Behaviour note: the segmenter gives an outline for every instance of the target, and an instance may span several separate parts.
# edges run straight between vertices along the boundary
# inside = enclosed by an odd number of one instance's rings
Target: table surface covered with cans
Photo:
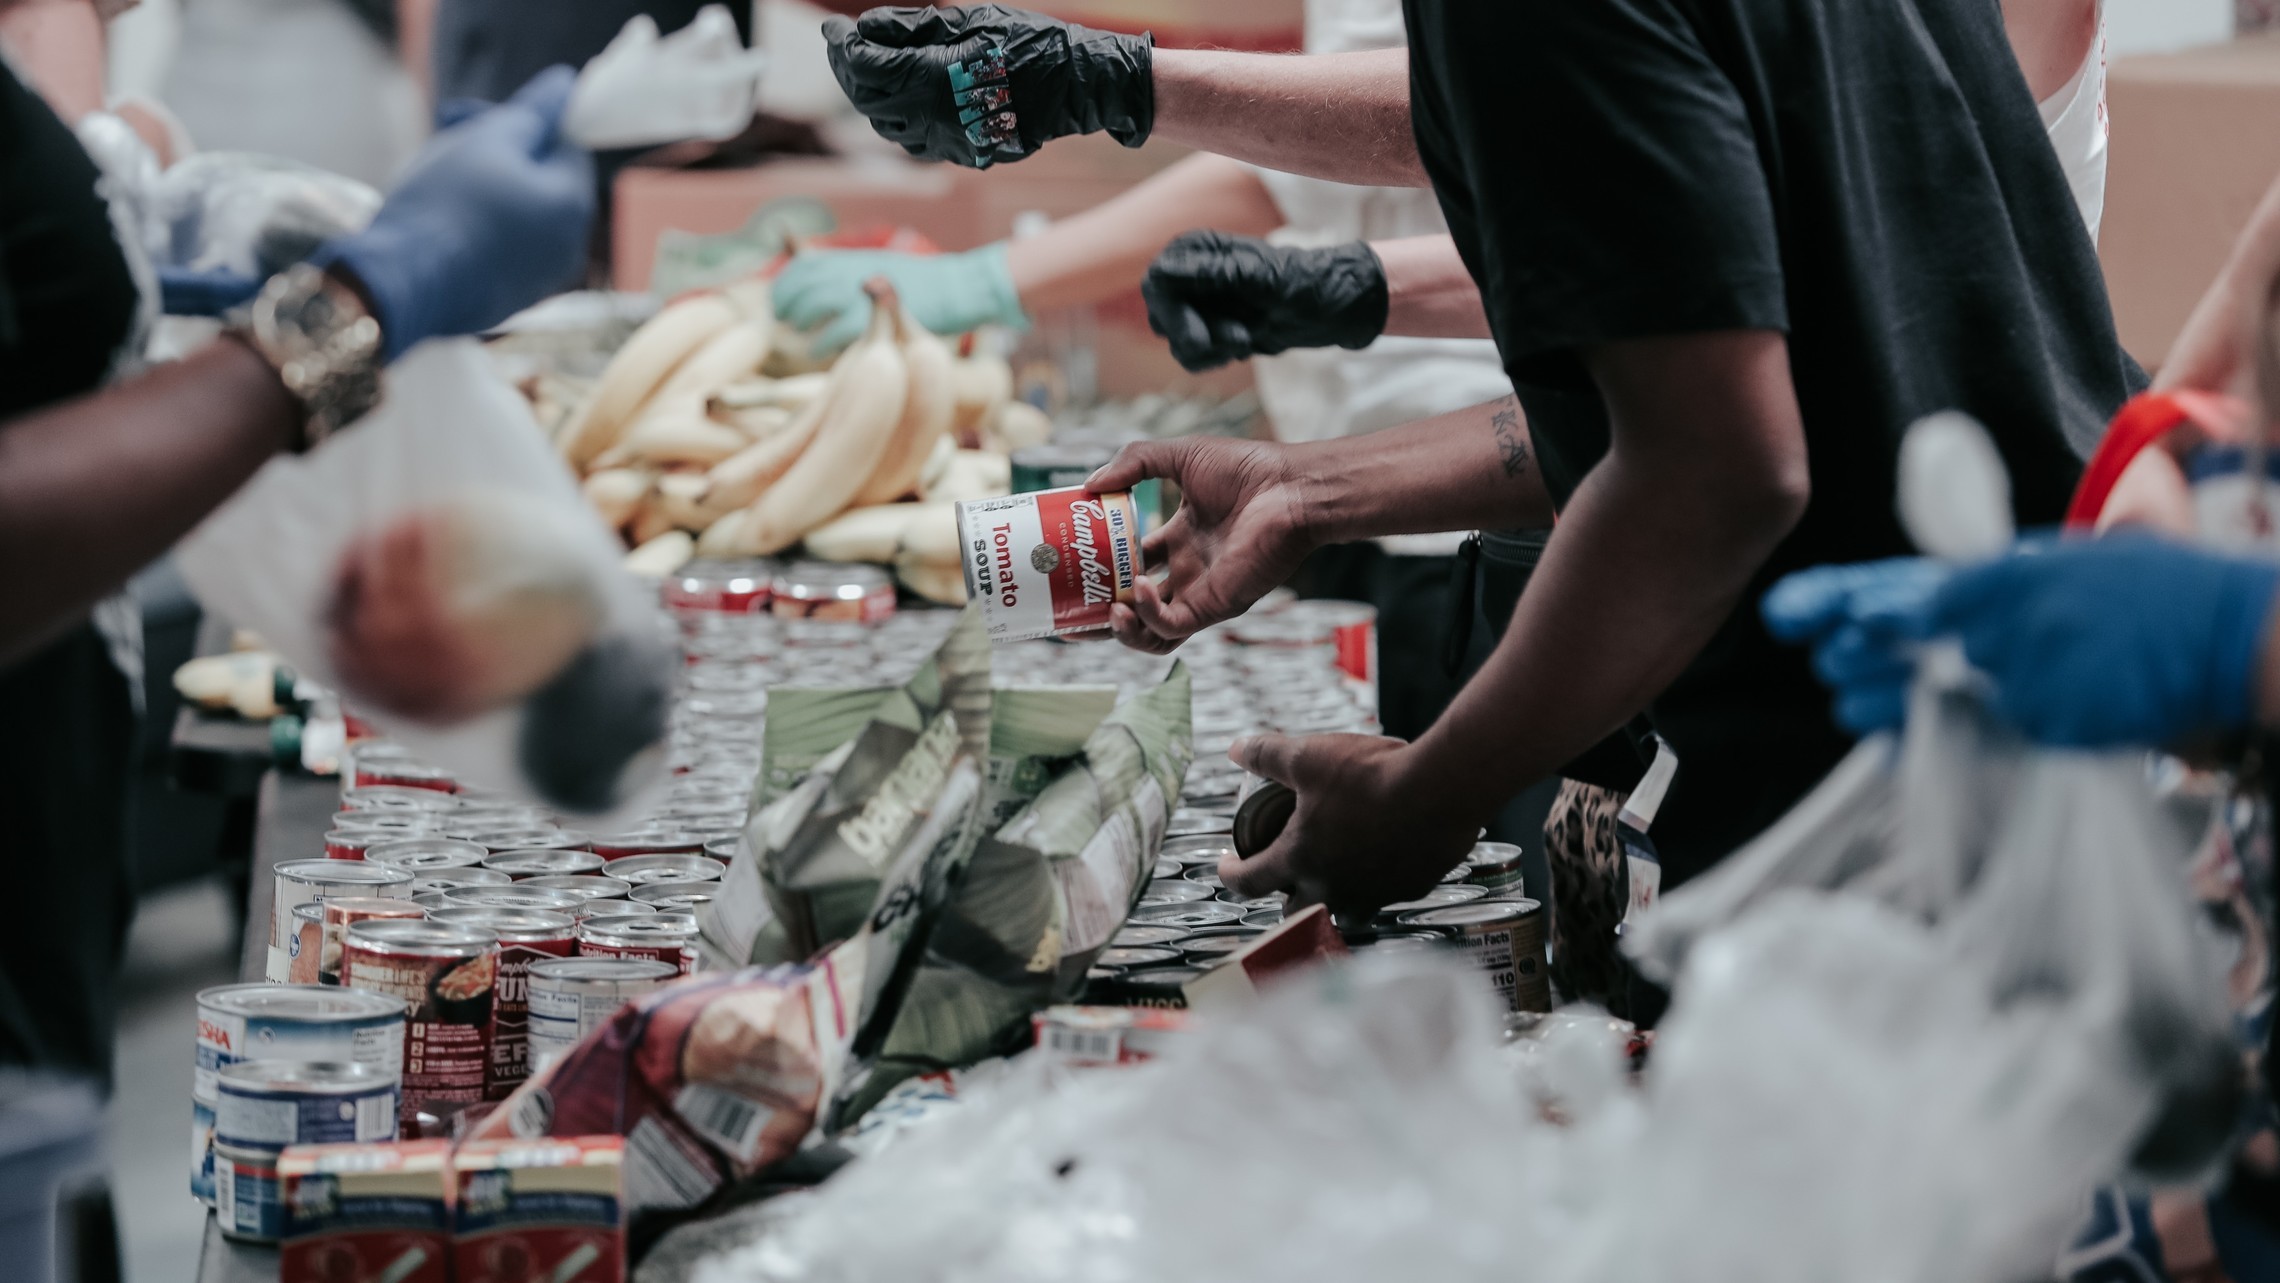
[[[418,777],[424,765],[381,752],[356,757],[352,780],[271,775],[262,788],[241,979],[339,984],[343,935],[349,964],[392,935],[449,934],[466,914],[577,920],[576,954],[655,959],[654,942],[587,940],[588,924],[678,918],[692,905],[658,899],[680,891],[709,897],[723,866],[705,859],[703,838],[730,843],[760,763],[760,729],[772,687],[897,683],[924,661],[947,630],[950,612],[913,612],[873,624],[730,614],[683,616],[689,665],[675,713],[671,756],[679,773],[666,803],[626,847],[612,835],[565,831],[554,816],[516,815],[506,802],[454,797],[454,825],[421,818],[427,807],[363,806],[355,792],[409,794],[438,784]],[[1224,756],[1233,738],[1256,731],[1374,731],[1374,644],[1352,644],[1337,613],[1292,610],[1287,617],[1248,620],[1194,643],[1182,654],[1195,678],[1194,759],[1153,874],[1127,926],[1089,974],[1085,1001],[1158,1005],[1282,919],[1281,896],[1236,902],[1214,875],[1245,778]],[[1514,1010],[1546,1009],[1541,968],[1513,961],[1542,954],[1540,909],[1519,897],[1516,849],[1485,849],[1426,900],[1395,907],[1366,934],[1369,944],[1457,942],[1489,970]],[[1113,685],[1128,695],[1161,681],[1169,662],[1117,648],[1034,643],[996,648],[992,668],[1000,685]],[[210,1216],[198,1283],[276,1279],[278,1251],[225,1239]],[[655,884],[571,892],[570,883],[609,881],[596,875],[604,858],[615,875],[644,860],[706,864],[711,872],[659,868]],[[502,1099],[479,1061],[469,1096],[434,1095],[436,1101]],[[512,899],[519,894],[614,906],[595,915]],[[464,932],[504,941],[501,924],[468,920]],[[420,1038],[420,998],[409,989],[414,1039]],[[417,904],[430,920],[378,910]],[[407,1110],[417,1094],[408,1075],[401,1086]],[[437,996],[438,975],[412,987]],[[658,832],[692,839],[660,848]],[[586,862],[555,871],[546,857]],[[395,801],[438,800],[432,791]],[[533,1060],[539,1028],[529,1025]]]

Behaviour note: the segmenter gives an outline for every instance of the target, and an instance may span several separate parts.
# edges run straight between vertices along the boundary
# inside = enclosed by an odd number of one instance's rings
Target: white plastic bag
[[[647,593],[622,569],[619,545],[592,514],[519,396],[498,377],[475,342],[454,340],[423,344],[389,370],[386,399],[373,413],[306,456],[277,457],[181,543],[177,562],[202,603],[234,624],[253,629],[300,671],[342,691],[352,705],[419,754],[478,784],[522,794],[568,812],[603,814],[623,806],[662,775],[666,713],[677,665],[669,628]],[[509,665],[497,688],[512,695],[453,725],[429,725],[387,712],[385,693],[359,689],[336,669],[330,626],[345,552],[408,520],[419,520],[445,554],[443,583],[460,633]]]
[[[705,6],[687,26],[663,38],[654,19],[644,13],[631,18],[611,43],[582,69],[563,120],[566,133],[581,144],[595,150],[643,147],[691,139],[718,140],[735,136],[749,124],[757,107],[759,78],[765,64],[765,54],[744,47],[729,11],[718,3]]]

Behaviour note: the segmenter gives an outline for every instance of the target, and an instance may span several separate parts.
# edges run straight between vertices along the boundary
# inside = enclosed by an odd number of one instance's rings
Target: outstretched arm
[[[1296,56],[1197,50],[1156,50],[1154,57],[1156,136],[1281,171],[1347,184],[1388,187],[1429,187],[1416,147],[1410,119],[1407,49],[1396,48],[1352,53]]]

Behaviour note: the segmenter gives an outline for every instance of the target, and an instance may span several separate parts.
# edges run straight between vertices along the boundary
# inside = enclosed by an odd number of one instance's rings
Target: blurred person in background
[[[141,368],[141,338],[159,288],[135,238],[116,227],[100,169],[74,133],[102,104],[100,19],[86,0],[13,0],[0,6],[0,35],[11,65],[0,69],[0,551],[0,788],[0,843],[18,900],[38,907],[0,936],[0,1063],[109,1079],[113,981],[131,907],[122,822],[132,709],[128,683],[111,655],[133,636],[133,619],[100,631],[88,619],[133,574],[165,551],[277,452],[304,448],[351,421],[376,394],[379,368],[424,338],[477,331],[566,283],[581,259],[593,203],[590,158],[557,136],[572,77],[566,69],[541,77],[510,103],[438,136],[364,231],[328,242],[311,265],[272,279],[248,322],[172,364]],[[290,361],[301,373],[290,389],[281,372]]]
[[[1267,258],[1304,263],[1355,260],[1343,277],[1331,265],[1314,272],[1310,311],[1318,327],[1359,335],[1352,341],[1285,345],[1254,362],[1259,391],[1275,440],[1301,442],[1352,436],[1474,406],[1483,426],[1498,412],[1516,416],[1509,383],[1480,323],[1463,338],[1377,338],[1388,306],[1388,290],[1366,243],[1446,234],[1437,203],[1424,187],[1367,187],[1320,181],[1205,152],[1181,160],[1111,201],[1053,224],[1034,235],[961,253],[926,256],[880,251],[813,250],[797,256],[775,280],[772,301],[787,324],[816,333],[818,349],[834,353],[858,336],[870,312],[863,281],[887,275],[916,319],[938,333],[957,334],[988,324],[1026,329],[1033,316],[1110,301],[1148,278],[1152,319],[1157,295],[1150,265],[1182,231],[1215,228]],[[1460,685],[1444,663],[1460,533],[1350,543],[1316,550],[1293,582],[1303,596],[1365,600],[1378,608],[1381,719],[1389,734],[1408,738],[1425,730]],[[1328,55],[1397,48],[1404,42],[1398,0],[1307,0],[1306,53]]]

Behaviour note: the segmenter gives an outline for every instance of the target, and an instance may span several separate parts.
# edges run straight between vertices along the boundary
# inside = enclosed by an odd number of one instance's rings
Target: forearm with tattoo
[[[1359,437],[1294,447],[1299,469],[1310,478],[1309,523],[1325,541],[1347,541],[1395,535],[1478,529],[1544,528],[1553,522],[1553,510],[1517,398],[1509,396],[1437,417]]]

